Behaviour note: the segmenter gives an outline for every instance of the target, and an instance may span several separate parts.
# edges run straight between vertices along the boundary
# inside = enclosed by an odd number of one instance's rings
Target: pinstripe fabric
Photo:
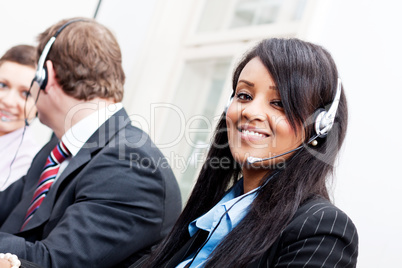
[[[35,190],[32,200],[25,216],[21,231],[23,230],[43,201],[47,194],[56,177],[61,163],[71,154],[65,145],[60,141],[56,146],[51,152],[47,159],[39,180],[38,184]]]
[[[322,267],[341,268],[356,267],[358,248],[358,238],[355,226],[346,214],[327,201],[322,199],[318,199],[309,202],[301,207],[296,216],[284,230],[277,242],[277,250],[272,254],[273,258],[268,258],[265,267]]]

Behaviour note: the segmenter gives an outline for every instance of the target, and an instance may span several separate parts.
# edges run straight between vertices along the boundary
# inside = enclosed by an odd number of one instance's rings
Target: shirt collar
[[[102,124],[103,124],[118,111],[123,108],[122,103],[115,103],[107,106],[107,107],[100,109],[96,111],[84,118],[74,125],[65,133],[61,139],[72,155],[74,157],[88,140]]]
[[[244,217],[247,214],[249,206],[255,198],[257,194],[256,192],[260,187],[257,188],[247,193],[243,194],[243,181],[242,179],[237,182],[227,194],[210,210],[202,216],[190,223],[189,228],[189,232],[192,237],[198,229],[202,229],[207,231],[211,231],[218,223],[223,214],[227,211],[227,215],[226,219],[230,224],[230,226],[236,226]]]
[[[241,191],[235,189],[234,188],[235,192],[233,192],[233,198],[221,204],[228,216],[228,220],[232,226],[236,226],[244,217],[247,213],[250,205],[254,200],[256,196],[256,192],[260,187],[256,188],[251,191],[247,193],[243,194],[243,181],[241,181]]]

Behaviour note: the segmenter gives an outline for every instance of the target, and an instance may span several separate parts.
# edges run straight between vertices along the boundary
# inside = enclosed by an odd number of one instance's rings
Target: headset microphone
[[[316,135],[309,139],[310,140],[306,143],[316,145],[317,143],[316,139],[325,137],[332,128],[333,126],[340,99],[341,91],[341,83],[342,83],[340,78],[338,78],[337,83],[337,88],[335,96],[333,101],[328,111],[320,109],[314,113],[318,113],[314,123]],[[247,158],[247,162],[250,164],[269,160],[274,159],[301,149],[305,146],[303,144],[298,147],[294,149],[278,155],[273,157],[265,158],[260,158],[251,156]]]
[[[250,156],[247,158],[247,162],[250,164],[251,164],[255,163],[269,160],[273,159],[286,155],[295,151],[297,151],[303,148],[304,146],[303,144],[298,147],[289,151],[286,152],[272,157],[266,158],[261,158]],[[314,137],[309,140],[307,144],[311,143],[313,141],[318,137],[320,136],[316,135]]]
[[[254,164],[255,163],[269,160],[277,158],[290,153],[298,150],[302,148],[302,146],[300,146],[294,149],[279,155],[267,158],[261,158],[250,156],[247,158],[247,162],[250,164]]]

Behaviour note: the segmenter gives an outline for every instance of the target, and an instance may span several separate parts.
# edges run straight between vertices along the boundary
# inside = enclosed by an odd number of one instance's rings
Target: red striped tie
[[[34,214],[41,204],[46,196],[57,175],[60,165],[67,157],[71,155],[70,151],[67,148],[64,144],[60,141],[58,145],[54,148],[48,157],[40,177],[39,182],[35,191],[31,202],[25,217],[24,222],[21,228],[21,232],[25,228],[26,224],[30,221]]]

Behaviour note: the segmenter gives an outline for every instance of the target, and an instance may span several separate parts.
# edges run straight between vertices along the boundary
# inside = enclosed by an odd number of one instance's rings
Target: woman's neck
[[[244,193],[246,193],[260,186],[261,184],[261,180],[263,180],[267,175],[271,173],[271,170],[263,169],[243,169],[243,183]]]

